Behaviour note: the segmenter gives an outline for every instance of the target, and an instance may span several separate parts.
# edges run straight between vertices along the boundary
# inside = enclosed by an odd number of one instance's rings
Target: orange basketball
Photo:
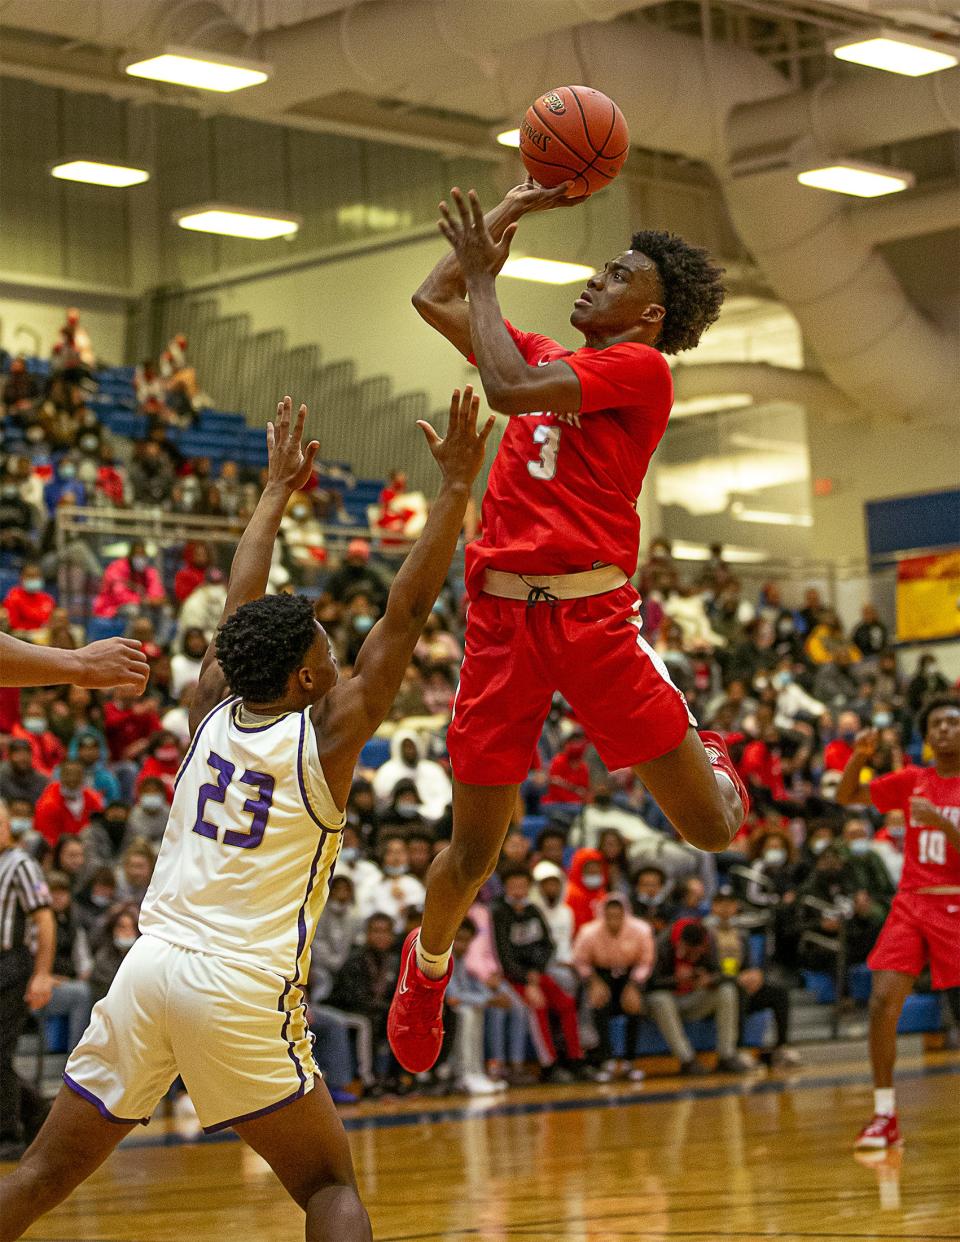
[[[520,127],[520,154],[529,173],[542,185],[551,187],[571,179],[570,197],[589,195],[609,184],[619,173],[629,151],[629,133],[624,117],[617,105],[600,91],[581,85],[559,87],[541,96],[528,108]]]

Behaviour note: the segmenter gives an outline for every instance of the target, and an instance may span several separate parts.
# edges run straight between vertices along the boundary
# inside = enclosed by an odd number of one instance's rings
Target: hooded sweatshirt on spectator
[[[64,791],[60,781],[54,781],[44,791],[37,803],[35,813],[35,828],[52,847],[62,835],[78,835],[89,823],[92,815],[103,809],[103,801],[99,794],[84,786],[74,794]]]
[[[540,909],[528,900],[519,910],[502,898],[493,905],[492,920],[496,949],[506,978],[515,984],[526,985],[528,974],[532,972],[543,973],[554,954],[554,945]]]
[[[584,804],[590,788],[590,776],[588,766],[584,759],[587,744],[585,739],[576,738],[568,740],[563,748],[551,761],[549,769],[549,782],[547,791],[541,799],[541,804],[560,803]]]
[[[601,852],[595,849],[582,848],[576,851],[570,865],[566,902],[573,912],[574,916],[575,931],[599,914],[609,890],[606,862]],[[592,888],[584,883],[583,869],[588,862],[601,862],[603,869],[600,885]]]

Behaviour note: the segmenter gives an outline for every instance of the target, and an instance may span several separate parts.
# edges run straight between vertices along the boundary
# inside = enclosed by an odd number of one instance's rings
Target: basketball
[[[579,197],[592,194],[607,185],[618,175],[629,152],[629,133],[625,119],[618,106],[602,92],[582,85],[560,87],[541,96],[530,105],[520,126],[520,153],[526,169],[537,182],[548,188],[572,179],[569,197]]]

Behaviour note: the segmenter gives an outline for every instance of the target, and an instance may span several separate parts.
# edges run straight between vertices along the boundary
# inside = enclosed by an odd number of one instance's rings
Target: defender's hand
[[[446,437],[442,439],[429,423],[419,419],[417,424],[423,431],[429,447],[447,482],[472,485],[482,466],[487,442],[495,423],[494,417],[490,415],[481,431],[477,432],[477,419],[479,407],[479,397],[475,395],[471,386],[466,386],[461,397],[460,390],[454,390],[451,400],[450,415]]]
[[[76,652],[78,670],[74,679],[77,686],[90,689],[102,689],[117,688],[125,692],[141,696],[146,688],[150,667],[140,643],[130,639],[117,637],[94,642]]]
[[[877,728],[867,728],[857,733],[854,743],[853,752],[865,759],[870,759],[874,757],[879,740],[879,734]]]
[[[943,817],[936,807],[928,798],[920,796],[914,796],[909,799],[910,818],[913,823],[923,826],[934,827],[940,827],[943,821]]]
[[[464,278],[468,281],[473,277],[484,275],[494,275],[499,272],[508,257],[511,243],[517,227],[515,222],[507,226],[500,242],[494,242],[485,221],[483,211],[475,191],[470,189],[467,203],[459,188],[455,186],[450,192],[457,211],[455,216],[445,201],[440,203],[441,218],[438,222],[438,227],[455,251]]]
[[[312,476],[314,460],[319,449],[319,443],[315,440],[310,442],[304,452],[302,445],[302,435],[307,413],[307,406],[301,403],[296,423],[291,432],[292,412],[292,398],[287,396],[278,404],[276,425],[271,421],[267,426],[268,463],[268,485],[283,487],[291,494],[303,488]]]

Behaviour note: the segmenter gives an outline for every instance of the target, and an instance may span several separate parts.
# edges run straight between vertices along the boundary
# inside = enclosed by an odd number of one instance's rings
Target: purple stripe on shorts
[[[187,753],[181,764],[174,781],[174,787],[175,791],[189,763],[193,757],[204,729],[214,715],[224,707],[235,701],[235,698],[228,698],[223,700],[214,707],[202,721],[198,727]]]
[[[63,1080],[68,1087],[81,1097],[96,1107],[105,1120],[113,1123],[127,1125],[148,1125],[151,1118],[122,1118],[114,1115],[98,1097],[75,1081],[69,1074],[63,1073]]]
[[[296,1072],[301,1084],[300,1090],[303,1091],[306,1081],[306,1077],[295,1050],[295,1044],[289,1037],[288,1032],[293,1011],[285,1008],[284,1002],[292,986],[291,981],[286,981],[285,986],[278,1003],[278,1011],[285,1014],[285,1019],[281,1029],[281,1037],[286,1042],[288,1054],[295,1067]]]
[[[305,1079],[301,1086],[296,1092],[273,1104],[250,1113],[208,1126],[203,1127],[204,1133],[213,1134],[238,1124],[256,1119],[274,1112],[304,1096],[307,1091],[307,1083]]]

